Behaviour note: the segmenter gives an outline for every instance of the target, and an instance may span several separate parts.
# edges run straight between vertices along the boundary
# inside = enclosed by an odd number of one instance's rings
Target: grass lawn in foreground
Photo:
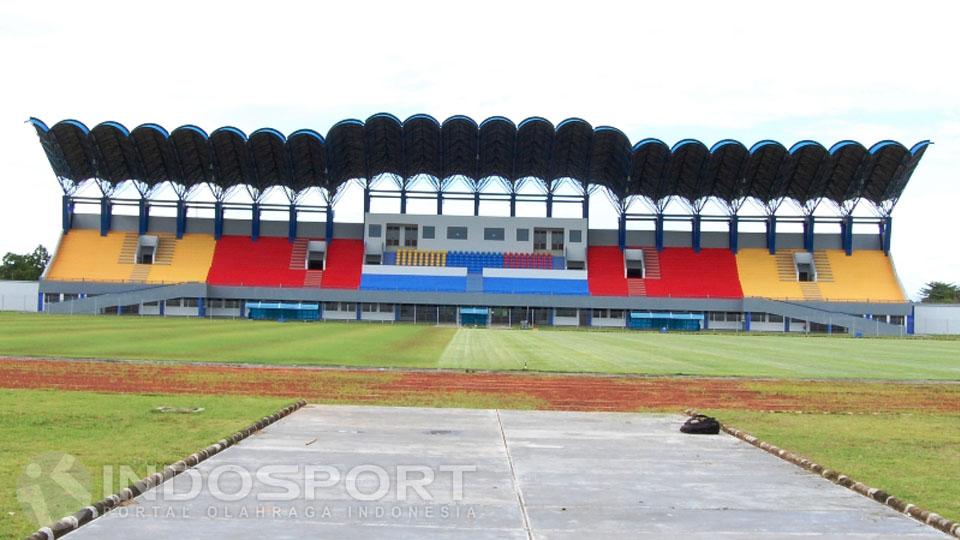
[[[41,526],[29,519],[16,498],[18,482],[28,463],[37,456],[50,452],[68,453],[76,457],[90,475],[92,503],[104,497],[102,466],[130,466],[140,478],[148,473],[148,467],[162,468],[234,432],[292,402],[290,398],[267,398],[236,396],[219,397],[211,396],[107,394],[40,390],[0,390],[0,538],[23,538]],[[155,413],[150,410],[161,405],[180,407],[204,407],[206,411],[196,414]],[[80,509],[71,501],[65,501],[65,508],[57,508],[56,519]],[[116,477],[108,494],[123,488]]]
[[[960,410],[955,414],[878,414],[872,415],[767,413],[743,411],[716,410],[705,412],[716,416],[723,422],[748,432],[777,446],[797,453],[873,487],[883,489],[895,496],[954,520],[960,520]]]
[[[421,325],[364,323],[284,323],[235,320],[101,316],[73,316],[0,314],[0,354],[14,355],[257,363],[270,364],[440,368],[653,374],[660,375],[743,376],[790,378],[868,378],[902,380],[960,380],[960,340],[851,338],[840,336],[823,336],[651,333],[630,331],[462,329]]]

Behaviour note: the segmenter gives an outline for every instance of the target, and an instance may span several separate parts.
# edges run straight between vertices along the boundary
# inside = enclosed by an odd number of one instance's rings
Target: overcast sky
[[[671,145],[682,138],[699,138],[709,146],[722,138],[735,138],[747,144],[770,137],[788,146],[801,139],[815,139],[827,146],[849,137],[868,145],[890,137],[909,146],[922,139],[934,140],[894,213],[893,253],[902,282],[911,297],[928,280],[960,281],[955,202],[960,198],[960,70],[959,5],[955,2],[655,2],[458,2],[214,3],[194,2],[5,2],[0,9],[0,47],[6,82],[0,86],[0,252],[29,250],[39,243],[55,247],[59,233],[60,191],[27,118],[35,115],[50,124],[71,117],[90,125],[111,119],[132,127],[150,121],[171,128],[190,122],[208,131],[229,124],[248,132],[267,125],[286,133],[310,127],[324,134],[335,121],[388,111],[401,118],[423,111],[440,119],[463,113],[478,120],[502,114],[517,122],[529,116],[541,115],[556,123],[571,116],[622,129],[633,141],[656,136]],[[357,216],[355,200],[347,198],[337,216]],[[592,214],[594,226],[615,226],[610,218]]]

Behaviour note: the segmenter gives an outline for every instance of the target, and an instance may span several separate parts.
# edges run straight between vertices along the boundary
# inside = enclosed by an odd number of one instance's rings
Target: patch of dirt
[[[485,373],[330,369],[318,370],[289,367],[249,367],[118,362],[23,359],[0,359],[0,388],[56,389],[82,391],[132,393],[168,393],[299,397],[317,402],[368,403],[414,402],[417,397],[464,394],[490,396],[493,407],[501,398],[506,404],[526,397],[543,409],[589,411],[678,410],[687,408],[859,413],[925,411],[960,413],[960,385],[917,384],[897,382],[801,381],[658,377],[608,377],[506,373]]]

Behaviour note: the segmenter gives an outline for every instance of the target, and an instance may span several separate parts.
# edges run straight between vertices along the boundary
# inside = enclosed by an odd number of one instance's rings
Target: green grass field
[[[870,486],[884,489],[900,498],[938,513],[952,520],[960,520],[960,414],[880,414],[876,415],[782,414],[720,410],[707,412],[715,415],[723,421],[781,447],[802,455],[843,473]]]
[[[103,466],[129,466],[140,477],[147,475],[150,467],[161,468],[210,444],[281,408],[292,400],[286,399],[231,396],[226,397],[204,396],[107,394],[35,390],[0,390],[0,538],[23,538],[39,527],[19,504],[16,495],[18,483],[28,463],[47,452],[62,452],[74,455],[90,474],[92,503],[126,486],[115,475],[113,484],[104,492]],[[150,410],[161,405],[180,407],[204,407],[205,411],[198,414],[158,414]],[[61,508],[48,509],[56,519],[80,509],[74,500],[66,500]]]
[[[465,329],[405,324],[291,323],[163,318],[28,315],[0,314],[0,354],[11,355],[277,364],[558,371],[571,372],[631,373],[662,375],[742,376],[790,378],[865,378],[903,380],[960,380],[960,341],[923,339],[853,339],[848,337],[714,334],[666,334],[619,331],[592,331]]]

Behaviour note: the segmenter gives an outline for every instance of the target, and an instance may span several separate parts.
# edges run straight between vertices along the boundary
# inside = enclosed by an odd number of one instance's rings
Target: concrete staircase
[[[294,242],[288,269],[295,270],[303,270],[306,266],[306,261],[309,239],[305,238],[297,238]]]
[[[321,288],[322,282],[323,271],[317,270],[307,270],[306,272],[303,286],[306,288]]]
[[[468,273],[467,277],[466,286],[466,292],[472,292],[483,293],[483,279],[481,274],[472,273],[472,274]]]
[[[158,236],[158,244],[154,256],[153,265],[168,265],[172,264],[173,257],[177,246],[178,241],[174,235],[163,234]]]
[[[627,278],[628,296],[634,297],[636,296],[643,297],[647,296],[645,282],[644,284],[644,279],[636,278]]]
[[[135,264],[129,278],[130,281],[135,282],[142,282],[146,281],[149,276],[151,265],[145,264]]]
[[[822,301],[823,299],[819,286],[816,282],[799,282],[800,288],[805,300],[818,301]]]
[[[775,256],[779,281],[793,282],[797,281],[796,265],[794,259],[795,250],[778,250]]]
[[[123,264],[134,264],[135,262],[139,236],[134,233],[125,233],[118,260],[118,263]]]
[[[643,247],[645,279],[661,279],[661,270],[659,254],[655,247]]]
[[[816,269],[817,279],[818,282],[833,282],[834,278],[829,260],[825,252],[819,251],[814,251],[813,256],[814,265]]]

